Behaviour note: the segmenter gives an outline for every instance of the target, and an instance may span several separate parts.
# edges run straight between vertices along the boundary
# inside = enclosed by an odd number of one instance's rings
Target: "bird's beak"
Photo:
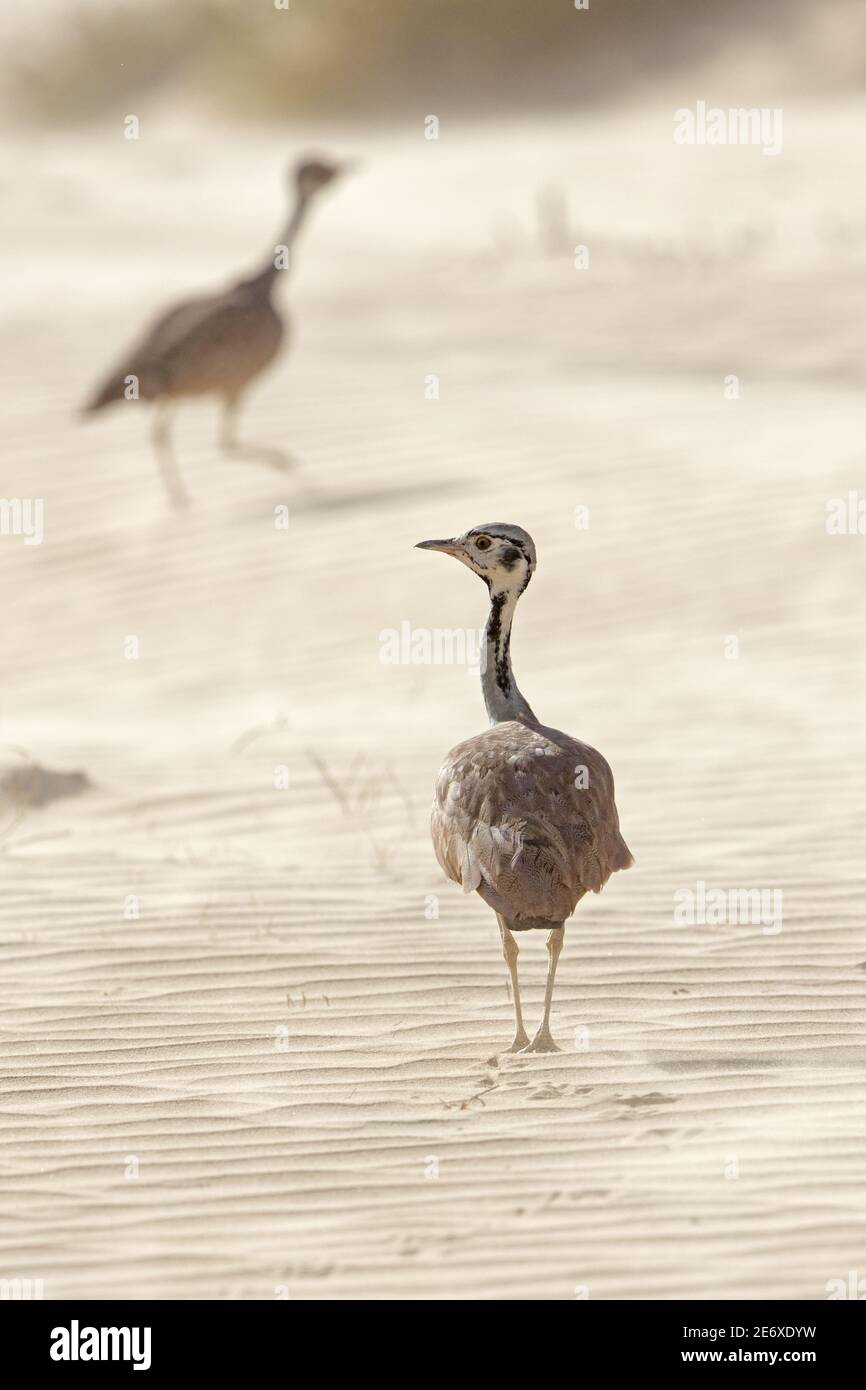
[[[417,543],[415,548],[438,551],[455,556],[460,554],[460,548],[457,542],[453,539],[443,540],[428,540]]]

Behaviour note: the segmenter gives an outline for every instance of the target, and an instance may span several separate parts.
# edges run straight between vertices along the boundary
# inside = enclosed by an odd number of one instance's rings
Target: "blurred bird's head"
[[[493,523],[474,527],[462,535],[449,540],[430,540],[419,543],[416,548],[440,551],[459,560],[483,579],[492,594],[512,593],[518,597],[528,585],[536,564],[535,545],[530,535],[517,525],[501,523]]]
[[[310,197],[332,182],[337,177],[349,171],[352,166],[352,162],[335,163],[317,159],[300,160],[294,169],[294,181],[298,194],[303,197]]]

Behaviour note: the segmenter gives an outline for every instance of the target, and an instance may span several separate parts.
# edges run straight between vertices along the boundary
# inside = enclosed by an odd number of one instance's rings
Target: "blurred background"
[[[589,10],[497,0],[218,0],[18,6],[2,0],[3,497],[44,500],[44,542],[0,535],[4,677],[0,716],[4,1083],[1,1275],[44,1277],[47,1296],[396,1297],[603,1297],[818,1297],[862,1257],[863,976],[863,540],[826,533],[827,503],[863,486],[866,224],[862,191],[866,16],[860,4],[592,0]],[[381,663],[384,631],[480,628],[486,616],[482,586],[413,543],[491,520],[518,522],[535,536],[540,566],[518,612],[512,651],[520,686],[544,719],[599,746],[614,767],[623,829],[638,865],[578,911],[559,969],[553,1032],[592,1040],[551,1059],[496,1059],[511,1014],[493,915],[442,882],[427,837],[431,781],[446,750],[484,725],[476,674],[456,667]],[[289,170],[310,151],[360,163],[314,205],[279,295],[292,343],[245,401],[241,436],[295,457],[291,473],[219,455],[214,401],[181,405],[175,442],[192,507],[173,512],[154,468],[147,403],[128,402],[85,422],[79,406],[149,321],[179,298],[220,288],[269,262],[287,211]],[[695,881],[784,892],[785,930],[770,940],[748,925],[685,930],[672,923],[673,894]],[[782,109],[784,150],[675,145],[673,112],[697,104]],[[524,1005],[533,1019],[543,980],[541,941],[521,953]],[[146,1182],[124,1176],[132,1153]]]
[[[185,108],[243,120],[354,119],[390,125],[415,118],[420,98],[445,104],[452,116],[580,109],[591,103],[614,101],[697,67],[735,73],[740,95],[755,81],[802,94],[844,90],[862,80],[862,11],[845,0],[818,7],[803,2],[730,0],[723,15],[676,0],[627,0],[585,7],[576,30],[574,4],[564,1],[536,8],[510,0],[494,7],[483,0],[419,0],[410,6],[395,0],[261,0],[249,5],[240,0],[153,0],[145,24],[137,4],[47,0],[34,15],[5,3],[11,97],[15,110],[37,120],[87,121],[110,112],[117,103],[181,103]]]

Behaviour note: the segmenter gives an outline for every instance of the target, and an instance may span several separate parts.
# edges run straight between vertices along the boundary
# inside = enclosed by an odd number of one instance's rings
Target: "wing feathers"
[[[599,892],[613,871],[631,864],[631,856],[619,832],[610,768],[595,750],[556,731],[509,720],[458,746],[448,755],[437,781],[431,826],[436,855],[446,874],[467,892],[478,891],[493,905],[515,919],[566,920],[586,891]],[[575,778],[577,767],[586,769],[587,777]]]

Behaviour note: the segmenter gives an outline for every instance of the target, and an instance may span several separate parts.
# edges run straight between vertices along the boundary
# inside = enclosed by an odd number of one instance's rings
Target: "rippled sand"
[[[290,289],[299,328],[293,350],[250,401],[245,434],[297,456],[293,475],[219,458],[210,406],[184,411],[178,436],[194,510],[174,517],[160,494],[139,406],[82,426],[73,408],[120,347],[166,299],[242,271],[266,250],[280,216],[279,165],[302,141],[155,135],[132,150],[103,135],[36,146],[9,245],[18,270],[3,337],[5,494],[45,498],[45,543],[2,537],[3,764],[84,770],[95,788],[43,807],[4,805],[2,849],[2,1079],[0,1276],[42,1278],[46,1297],[289,1298],[825,1298],[827,1281],[863,1269],[866,1100],[863,713],[866,538],[827,536],[825,503],[863,484],[865,267],[850,192],[860,139],[833,143],[839,119],[792,112],[787,153],[774,162],[753,151],[673,150],[668,111],[653,117],[548,130],[451,132],[438,143],[342,140],[369,168],[318,208]],[[445,750],[484,724],[475,678],[460,666],[383,666],[379,641],[387,628],[480,627],[485,593],[464,570],[412,543],[494,518],[518,522],[535,535],[541,563],[519,611],[512,651],[521,686],[542,717],[602,748],[616,772],[622,826],[638,864],[581,907],[567,930],[552,1020],[561,1055],[508,1057],[511,1009],[493,914],[441,880],[426,834],[432,777]],[[783,892],[783,926],[675,924],[674,895],[694,884]],[[546,957],[540,935],[520,953],[527,1021],[539,1015]],[[564,227],[549,200],[539,235],[536,194],[554,184],[567,198]],[[572,269],[575,243],[590,245],[591,271]],[[727,375],[740,376],[740,400],[724,399]]]

